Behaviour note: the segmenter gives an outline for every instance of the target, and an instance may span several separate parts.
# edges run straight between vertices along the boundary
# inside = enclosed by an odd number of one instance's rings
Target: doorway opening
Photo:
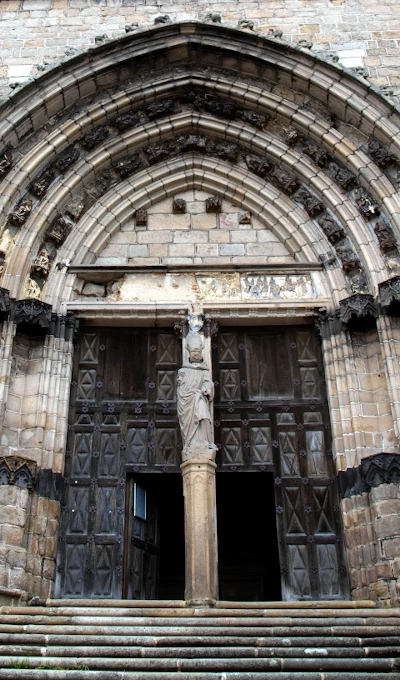
[[[280,601],[282,597],[275,508],[273,474],[260,472],[254,473],[216,473],[219,578],[219,599],[227,601]]]
[[[185,577],[184,512],[182,478],[180,474],[154,474],[136,474],[129,477],[127,485],[126,512],[124,596],[129,599],[158,599],[173,600],[184,599]]]

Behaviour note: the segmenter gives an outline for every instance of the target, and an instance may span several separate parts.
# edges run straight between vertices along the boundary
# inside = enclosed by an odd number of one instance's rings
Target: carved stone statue
[[[197,331],[190,331],[186,340],[186,345],[189,355],[189,362],[178,371],[177,386],[177,408],[183,443],[182,457],[183,461],[199,457],[214,460],[217,447],[213,444],[211,405],[214,395],[214,387],[210,372],[203,359],[203,338]]]

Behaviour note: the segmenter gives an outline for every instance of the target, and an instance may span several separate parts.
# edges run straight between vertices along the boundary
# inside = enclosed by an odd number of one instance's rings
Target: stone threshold
[[[322,600],[320,601],[288,601],[250,602],[220,601],[216,601],[213,610],[221,609],[225,610],[230,609],[255,609],[288,610],[301,609],[305,610],[322,609],[376,609],[376,603],[371,600],[348,601],[346,600]],[[49,599],[40,601],[40,605],[48,607],[86,607],[97,608],[101,607],[108,608],[144,608],[148,609],[157,608],[175,609],[179,608],[184,609],[188,608],[193,609],[191,604],[183,600],[109,600],[101,599],[97,600],[93,599]],[[32,606],[38,606],[36,598],[32,602]]]

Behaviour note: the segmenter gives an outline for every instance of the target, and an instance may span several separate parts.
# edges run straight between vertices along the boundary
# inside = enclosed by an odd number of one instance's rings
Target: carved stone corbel
[[[10,299],[9,290],[4,288],[0,287],[0,319],[2,320],[8,317],[10,313],[11,309],[11,303]]]
[[[345,299],[340,301],[339,317],[344,324],[349,324],[355,316],[356,319],[363,319],[370,316],[372,319],[376,319],[379,315],[379,307],[372,295],[368,294],[355,294]]]
[[[400,302],[400,276],[396,276],[379,284],[379,292],[381,304],[386,313],[393,302]]]
[[[19,300],[16,302],[14,312],[14,323],[19,324],[37,325],[48,333],[50,331],[52,320],[52,310],[51,305],[30,297],[29,299]]]
[[[37,466],[35,461],[29,460],[16,456],[4,456],[0,458],[0,484],[15,485],[32,491],[33,490],[36,477],[36,470]]]

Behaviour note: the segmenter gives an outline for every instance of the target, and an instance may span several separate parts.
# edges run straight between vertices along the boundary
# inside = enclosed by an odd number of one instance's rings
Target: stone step
[[[218,601],[215,606],[209,609],[210,612],[226,609],[234,609],[241,611],[248,609],[299,609],[303,610],[330,609],[366,609],[364,608],[376,609],[376,602],[369,600],[350,601],[346,600],[323,600],[313,601],[287,601],[249,602],[227,601]],[[186,610],[191,609],[184,600],[125,600],[67,599],[49,599],[44,602],[44,607],[60,607],[107,608],[112,607],[121,608],[160,608],[164,611],[173,608],[182,608]],[[196,607],[196,611],[200,608]]]
[[[118,658],[150,658],[154,659],[165,658],[195,659],[230,658],[334,658],[400,658],[400,647],[350,647],[328,646],[323,644],[300,647],[299,646],[265,647],[238,646],[234,647],[156,647],[126,646],[110,647],[106,645],[98,646],[91,646],[89,652],[87,646],[78,646],[70,647],[51,645],[38,647],[34,645],[4,645],[1,649],[2,656],[56,658],[71,657],[71,653],[76,658],[84,657],[113,659]]]
[[[204,617],[195,617],[182,619],[171,617],[166,618],[160,617],[131,617],[110,616],[106,617],[96,616],[43,616],[42,614],[24,615],[7,614],[9,615],[0,615],[0,625],[31,625],[64,626],[68,625],[85,626],[126,626],[138,628],[154,627],[177,628],[214,627],[218,628],[223,627],[261,627],[292,626],[298,627],[305,626],[366,626],[400,626],[400,616],[383,615],[378,617],[348,617],[343,618],[334,616],[316,617],[303,617],[293,618],[289,616],[283,616],[274,618],[264,617],[249,617],[245,618],[237,617],[227,617],[216,619],[212,619]]]
[[[309,647],[324,647],[329,648],[342,647],[349,648],[372,647],[377,648],[391,646],[395,648],[400,648],[400,636],[372,637],[368,638],[331,636],[319,637],[314,636],[304,637],[268,637],[208,636],[167,636],[163,637],[118,635],[114,636],[96,635],[82,635],[22,634],[7,633],[0,635],[0,645],[33,645],[42,647],[59,646],[101,646],[106,649],[114,646],[139,647],[206,647],[216,647],[254,646],[258,648],[267,647],[271,648],[279,647],[283,649]]]
[[[203,671],[266,671],[270,672],[289,671],[334,671],[338,673],[342,671],[387,672],[400,671],[400,660],[390,658],[386,659],[318,658],[234,658],[214,659],[161,658],[156,661],[152,659],[137,658],[108,658],[100,659],[89,656],[78,658],[65,658],[34,656],[24,658],[26,668],[36,668],[42,665],[45,660],[46,667],[64,668],[69,669],[78,668],[83,665],[92,670],[104,670],[167,671],[176,673],[194,671],[199,673]],[[5,656],[1,658],[2,668],[13,668],[16,664],[15,657]]]
[[[161,627],[145,626],[141,627],[127,626],[107,626],[99,624],[94,626],[74,625],[67,625],[59,626],[57,630],[64,634],[82,634],[91,635],[100,633],[106,636],[121,635],[158,637],[163,636],[246,636],[263,637],[318,636],[331,637],[335,636],[364,637],[379,637],[392,636],[398,630],[398,626],[371,626],[363,625],[335,626],[297,626],[253,627],[233,626],[229,628],[217,627],[193,627],[189,628],[179,627]],[[32,624],[26,625],[0,624],[0,633],[21,633],[48,634],[52,631],[47,624],[41,625]]]
[[[176,675],[172,675],[168,672],[159,671],[143,672],[115,671],[65,670],[38,670],[16,669],[0,669],[0,680],[176,680]],[[179,680],[338,680],[338,672],[320,672],[316,671],[295,673],[289,672],[266,673],[252,672],[225,672],[204,672],[200,674],[196,672],[179,672]],[[368,672],[344,672],[340,672],[340,680],[400,680],[400,674],[396,672],[391,674],[376,672],[372,675]]]
[[[283,609],[261,608],[244,610],[238,609],[191,608],[185,609],[137,608],[133,606],[123,608],[107,606],[103,608],[97,607],[38,607],[34,606],[22,607],[11,607],[1,606],[0,611],[0,616],[46,616],[50,618],[69,616],[73,617],[122,618],[161,618],[187,619],[198,618],[215,619],[218,626],[221,619],[234,618],[265,618],[269,619],[276,618],[323,618],[331,617],[340,618],[378,618],[387,617],[400,618],[400,609],[396,608],[390,609],[371,609],[367,608],[349,609],[335,607],[320,609],[287,608]]]
[[[159,602],[148,603],[96,601],[87,606],[85,601],[48,601],[48,606],[0,607],[0,680],[135,680],[200,680],[338,680],[373,680],[400,679],[400,609],[387,610],[374,608],[368,602],[356,607],[351,603],[329,603],[313,608],[307,603],[254,603],[242,607],[237,603],[219,603],[216,608],[185,607],[179,602],[170,602],[163,608]]]

